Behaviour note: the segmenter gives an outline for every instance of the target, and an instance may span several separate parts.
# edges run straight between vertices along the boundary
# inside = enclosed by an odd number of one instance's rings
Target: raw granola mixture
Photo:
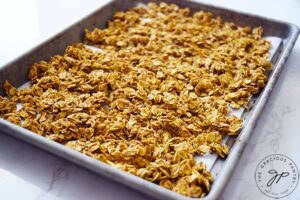
[[[86,31],[85,43],[101,49],[95,52],[81,43],[70,45],[63,55],[53,56],[48,62],[42,61],[33,65],[29,71],[30,88],[18,90],[6,81],[4,85],[8,97],[0,97],[0,116],[9,121],[85,154],[186,196],[195,197],[204,197],[209,191],[214,178],[202,162],[198,163],[194,160],[194,156],[209,153],[216,153],[223,158],[228,154],[228,147],[221,143],[223,137],[229,135],[237,135],[242,126],[242,120],[230,114],[229,105],[233,108],[246,107],[251,95],[258,93],[267,82],[267,70],[271,69],[271,64],[267,59],[270,43],[262,38],[262,28],[239,27],[232,23],[225,22],[211,13],[201,11],[191,14],[188,8],[180,8],[176,5],[163,3],[159,4],[149,3],[147,8],[142,6],[135,7],[126,12],[117,12],[109,23],[108,28],[101,30]],[[17,103],[21,103],[22,108],[17,110]]]

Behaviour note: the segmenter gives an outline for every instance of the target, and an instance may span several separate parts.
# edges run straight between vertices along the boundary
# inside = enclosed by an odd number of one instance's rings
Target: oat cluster
[[[194,160],[194,156],[209,153],[216,153],[223,158],[228,154],[228,147],[222,143],[222,137],[230,135],[237,135],[242,126],[242,120],[230,114],[229,105],[233,108],[246,107],[251,95],[258,93],[267,82],[267,71],[272,66],[267,59],[270,43],[262,39],[262,28],[239,27],[232,23],[222,22],[221,17],[214,17],[211,13],[200,11],[191,15],[188,8],[182,9],[175,5],[149,3],[147,7],[139,6],[125,12],[117,12],[109,23],[108,28],[101,30],[86,31],[85,43],[98,48],[98,50],[88,48],[82,42],[68,47],[63,55],[53,56],[48,62],[42,61],[33,65],[29,71],[30,88],[18,90],[7,82],[3,85],[9,97],[0,97],[0,113],[1,117],[43,136],[102,161],[186,196],[195,197],[204,197],[209,191],[214,178],[202,162],[198,163]],[[17,109],[17,103],[22,105],[22,109]]]

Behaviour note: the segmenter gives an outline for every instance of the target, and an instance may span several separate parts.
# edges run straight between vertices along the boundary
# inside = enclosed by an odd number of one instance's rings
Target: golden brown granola
[[[270,43],[262,39],[262,28],[239,27],[232,23],[222,22],[221,17],[214,17],[211,13],[200,11],[191,15],[188,8],[181,9],[175,5],[162,3],[158,5],[150,2],[147,7],[136,7],[126,12],[117,12],[109,23],[108,28],[101,30],[86,31],[86,43],[102,49],[95,52],[81,43],[69,46],[63,55],[55,55],[49,62],[42,61],[33,65],[29,73],[31,88],[18,90],[7,82],[3,85],[9,97],[0,97],[0,114],[3,118],[43,136],[102,161],[186,196],[195,197],[203,197],[209,192],[213,177],[203,162],[197,163],[194,159],[195,155],[203,155],[207,153],[216,153],[223,158],[228,154],[228,147],[221,143],[223,136],[236,135],[242,126],[242,120],[230,114],[229,105],[233,108],[246,107],[251,95],[259,92],[264,86],[267,80],[267,70],[271,68],[271,63],[267,59]],[[22,104],[22,109],[16,109],[17,102]]]

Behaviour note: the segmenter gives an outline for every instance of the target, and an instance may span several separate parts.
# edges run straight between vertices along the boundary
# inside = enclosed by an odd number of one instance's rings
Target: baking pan
[[[264,30],[264,36],[273,36],[281,39],[281,44],[272,59],[273,64],[273,68],[270,73],[268,83],[260,94],[253,97],[253,107],[242,115],[245,120],[243,128],[238,137],[229,139],[227,143],[232,145],[229,154],[225,160],[219,159],[212,163],[211,170],[215,177],[210,193],[202,199],[216,199],[220,196],[234,169],[244,147],[247,142],[266,103],[285,63],[294,45],[299,33],[299,29],[294,25],[287,23],[254,15],[239,12],[206,4],[198,3],[191,0],[187,1],[175,0],[163,0],[167,3],[174,3],[182,7],[189,7],[192,12],[202,10],[211,12],[218,16],[221,16],[224,21],[230,21],[240,26],[252,26],[250,27],[262,26]],[[84,33],[84,29],[105,28],[107,23],[116,11],[123,10],[136,6],[139,3],[146,3],[150,1],[144,0],[116,0],[109,2],[88,16],[46,41],[29,51],[20,57],[4,66],[0,67],[0,85],[2,86],[6,79],[15,86],[19,87],[28,81],[27,77],[30,66],[36,62],[43,60],[49,60],[51,56],[58,54],[62,54],[68,45],[77,42],[83,41]],[[153,183],[115,168],[64,146],[11,123],[1,118],[0,119],[0,130],[66,159],[73,162],[94,172],[100,174],[117,181],[127,186],[138,190],[154,197],[161,199],[191,199],[193,198],[183,196]],[[4,96],[4,90],[0,86],[0,94]],[[159,4],[160,0],[150,0]]]

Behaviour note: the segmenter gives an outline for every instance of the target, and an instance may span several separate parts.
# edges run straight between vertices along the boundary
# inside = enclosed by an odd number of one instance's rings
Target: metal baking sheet
[[[284,65],[294,45],[299,33],[299,29],[295,25],[254,15],[247,14],[236,11],[196,2],[191,0],[187,1],[175,0],[164,0],[164,2],[170,3],[174,3],[182,7],[189,7],[192,12],[201,10],[213,12],[216,15],[222,17],[224,21],[230,21],[235,23],[240,26],[262,26],[264,30],[264,37],[274,37],[280,41],[278,46],[272,55],[273,68],[270,73],[268,83],[262,92],[258,95],[253,96],[251,103],[251,109],[247,111],[237,111],[245,119],[243,128],[237,138],[229,137],[225,142],[231,147],[228,157],[224,160],[215,157],[210,160],[210,168],[214,175],[215,179],[210,192],[204,199],[217,199],[222,192],[232,173],[243,149],[248,140],[277,80]],[[146,0],[117,0],[109,2],[91,14],[38,46],[27,52],[20,57],[0,68],[0,85],[2,86],[5,80],[9,80],[15,86],[20,87],[28,81],[27,77],[29,68],[33,63],[43,60],[47,60],[52,56],[56,54],[62,54],[67,46],[72,43],[78,42],[83,40],[84,32],[85,28],[92,29],[96,27],[101,28],[105,28],[107,22],[113,15],[116,11],[123,10],[133,7],[139,3],[144,4],[150,1]],[[117,169],[102,162],[94,159],[34,133],[30,131],[15,125],[1,118],[0,119],[0,130],[5,132],[52,153],[69,160],[94,172],[100,174],[117,181],[127,186],[138,190],[160,199],[193,199],[181,195],[138,177]],[[4,95],[3,87],[0,87],[0,94]],[[162,2],[158,0],[150,0],[153,2]],[[273,45],[275,42],[271,39]]]

